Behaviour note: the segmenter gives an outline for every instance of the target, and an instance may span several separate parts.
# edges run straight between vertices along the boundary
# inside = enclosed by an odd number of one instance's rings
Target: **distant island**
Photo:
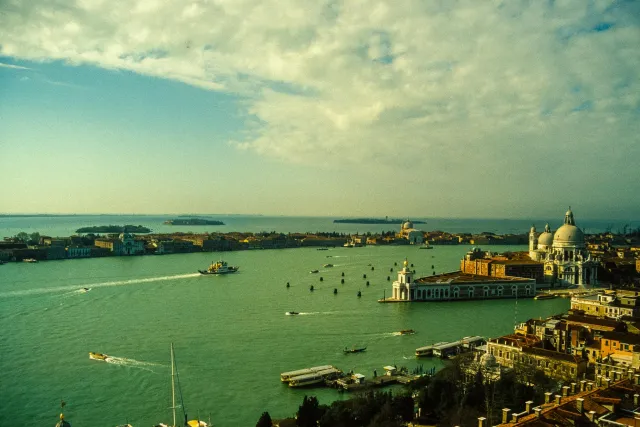
[[[387,218],[383,219],[373,218],[356,218],[352,219],[337,219],[332,222],[337,223],[362,224],[402,224],[405,220],[401,219],[391,218],[392,219]],[[425,221],[411,220],[415,224],[425,224]]]
[[[175,219],[164,221],[164,224],[171,225],[224,225],[224,223],[220,221],[214,220],[210,220],[198,218],[178,218],[180,219]]]
[[[76,230],[77,233],[142,233],[150,233],[152,230],[148,228],[141,225],[136,226],[134,225],[126,225],[122,226],[116,225],[102,225],[104,226],[99,226],[83,227]]]

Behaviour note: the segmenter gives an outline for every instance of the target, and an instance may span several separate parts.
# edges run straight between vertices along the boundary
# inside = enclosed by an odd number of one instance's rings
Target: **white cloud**
[[[256,0],[107,2],[99,0],[26,2],[15,0],[5,7],[0,28],[1,55],[28,60],[64,60],[71,64],[85,63],[177,80],[206,89],[239,93],[246,99],[249,136],[237,146],[291,162],[364,165],[405,164],[423,171],[424,176],[439,182],[439,175],[461,173],[468,177],[470,169],[494,182],[506,173],[514,175],[507,189],[517,191],[514,181],[531,188],[581,174],[580,170],[602,173],[640,155],[640,49],[640,5],[631,2],[475,1],[338,1]],[[611,144],[627,156],[613,156]]]

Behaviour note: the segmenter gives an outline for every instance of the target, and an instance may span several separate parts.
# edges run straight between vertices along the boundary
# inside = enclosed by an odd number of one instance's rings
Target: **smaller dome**
[[[545,232],[541,233],[539,237],[538,238],[538,246],[546,246],[551,247],[553,243],[553,234],[545,231]]]
[[[480,358],[480,361],[481,367],[486,369],[489,368],[495,368],[498,364],[494,356],[491,354],[487,352]]]
[[[413,224],[409,219],[402,224],[402,228],[405,229],[409,229],[414,228],[414,226]]]

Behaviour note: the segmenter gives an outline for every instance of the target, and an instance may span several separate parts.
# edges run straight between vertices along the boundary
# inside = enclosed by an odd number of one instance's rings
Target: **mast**
[[[175,399],[175,373],[174,352],[173,343],[171,343],[171,374],[172,396],[172,408],[173,422],[172,427],[176,427],[176,422]]]

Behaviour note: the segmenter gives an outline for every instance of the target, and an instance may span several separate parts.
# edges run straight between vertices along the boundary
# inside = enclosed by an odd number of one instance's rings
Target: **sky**
[[[515,218],[562,217],[569,205],[581,218],[638,219],[640,213],[640,1],[558,0],[392,0],[213,0],[209,1],[161,0],[119,1],[95,0],[3,0],[0,9],[0,213],[198,213],[333,216],[363,216]]]

